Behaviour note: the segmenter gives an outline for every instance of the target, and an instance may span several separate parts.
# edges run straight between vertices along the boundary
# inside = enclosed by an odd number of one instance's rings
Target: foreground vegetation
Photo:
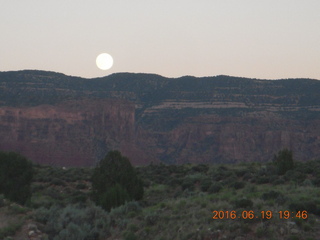
[[[31,223],[37,226],[38,230],[41,234],[41,239],[67,240],[120,239],[130,240],[139,239],[281,239],[318,239],[320,232],[320,161],[296,162],[284,165],[281,159],[290,158],[290,152],[283,152],[268,163],[245,163],[234,165],[213,165],[197,164],[175,165],[152,165],[136,168],[136,173],[143,183],[144,195],[141,200],[133,200],[107,211],[95,204],[92,200],[92,177],[95,169],[87,168],[58,168],[38,165],[34,166],[34,175],[31,185],[32,196],[23,206],[12,202],[2,195],[0,199],[0,220],[7,219],[0,226],[0,239],[13,239],[24,231],[24,226]],[[225,211],[236,211],[237,219],[231,219],[231,215]],[[289,219],[285,212],[280,216],[279,211],[287,211],[291,213]],[[254,212],[254,219],[249,219]],[[303,215],[303,211],[307,211],[307,215]],[[212,212],[218,210],[218,215]]]

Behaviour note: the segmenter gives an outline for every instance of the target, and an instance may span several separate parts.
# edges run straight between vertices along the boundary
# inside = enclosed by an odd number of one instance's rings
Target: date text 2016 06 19
[[[245,210],[240,212],[234,211],[221,211],[216,210],[212,211],[213,215],[212,219],[255,219],[259,218],[264,219],[270,219],[274,217],[273,211],[267,210],[269,211],[260,211],[258,215],[252,210],[249,211]],[[308,215],[307,211],[303,211],[291,212],[287,210],[283,211],[278,211],[277,213],[279,217],[279,219],[283,219],[296,218],[307,219]]]

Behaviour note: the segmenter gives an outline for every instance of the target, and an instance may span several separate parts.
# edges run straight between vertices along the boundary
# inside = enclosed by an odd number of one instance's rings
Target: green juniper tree
[[[285,149],[282,150],[278,152],[278,154],[274,156],[273,162],[276,167],[277,167],[278,173],[279,175],[283,175],[284,174],[289,170],[293,169],[294,165],[293,156],[292,151],[289,150],[285,148]]]
[[[105,158],[100,161],[94,170],[92,177],[92,196],[94,201],[103,208],[109,211],[113,207],[119,206],[123,204],[127,201],[136,200],[142,199],[143,195],[143,185],[141,179],[137,175],[128,158],[121,155],[120,151],[110,151]]]
[[[21,204],[25,204],[29,200],[31,196],[31,183],[33,176],[33,168],[32,163],[23,156],[17,153],[11,152],[0,152],[0,193],[4,195],[8,199],[16,202]]]

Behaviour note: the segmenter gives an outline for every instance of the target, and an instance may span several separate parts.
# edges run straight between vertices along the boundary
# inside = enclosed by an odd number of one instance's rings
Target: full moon
[[[98,68],[102,70],[106,70],[110,69],[113,65],[113,60],[112,56],[106,53],[102,53],[98,55],[96,59],[96,64]]]

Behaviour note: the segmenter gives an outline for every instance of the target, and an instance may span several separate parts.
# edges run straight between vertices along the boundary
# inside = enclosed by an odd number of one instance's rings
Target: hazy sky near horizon
[[[0,71],[7,71],[29,69],[47,70],[89,78],[105,76],[117,72],[139,72],[159,74],[168,77],[178,77],[186,75],[205,76],[226,75],[265,79],[294,78],[299,77],[320,79],[320,0],[270,0],[266,1],[246,0],[141,0],[134,1],[124,0],[63,0],[30,0],[26,1],[16,0],[0,0],[0,27],[1,31],[0,46]],[[113,55],[114,65],[110,70],[104,71],[98,69],[95,62],[97,55],[103,52]]]

